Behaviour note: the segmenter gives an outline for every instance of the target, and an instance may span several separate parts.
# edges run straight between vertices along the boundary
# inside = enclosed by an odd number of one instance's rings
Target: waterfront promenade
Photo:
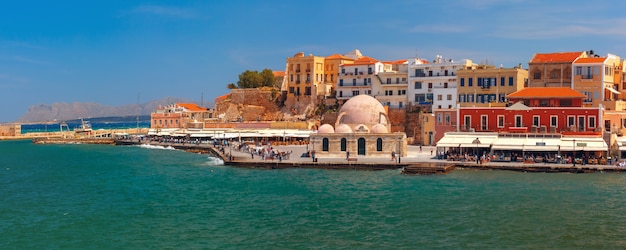
[[[357,161],[347,161],[345,157],[320,157],[318,154],[315,162],[311,157],[301,157],[309,148],[305,145],[286,145],[272,146],[273,150],[281,152],[289,152],[289,157],[280,159],[276,157],[269,159],[264,159],[258,155],[253,155],[248,151],[238,151],[237,147],[221,146],[215,147],[209,144],[169,143],[142,141],[123,141],[127,144],[148,144],[158,146],[171,147],[192,152],[211,154],[224,160],[224,164],[240,167],[269,168],[295,168],[299,167],[308,168],[339,169],[363,169],[370,170],[393,169],[403,169],[413,166],[420,166],[424,169],[430,168],[434,171],[424,173],[444,173],[456,168],[462,168],[484,170],[506,170],[524,172],[556,172],[579,173],[606,172],[621,172],[626,170],[615,165],[594,165],[590,164],[573,166],[572,164],[542,163],[500,162],[488,162],[484,163],[452,161],[436,159],[435,154],[436,150],[434,146],[420,146],[408,146],[408,156],[393,160],[389,157],[366,157],[350,156]]]

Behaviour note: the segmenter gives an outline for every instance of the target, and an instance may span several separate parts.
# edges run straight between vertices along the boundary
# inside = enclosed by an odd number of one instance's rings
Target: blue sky
[[[177,97],[200,101],[203,94],[205,102],[228,92],[226,84],[237,81],[238,74],[246,70],[284,70],[286,58],[300,52],[322,56],[359,49],[363,54],[381,60],[407,59],[416,56],[432,60],[437,55],[457,60],[464,59],[511,67],[521,63],[526,67],[534,53],[593,50],[602,55],[610,53],[626,57],[626,18],[624,1],[562,1],[526,0],[372,1],[368,0],[266,1],[243,0],[211,1],[130,1],[113,0],[96,3],[90,1],[5,1],[0,10],[0,122],[13,121],[26,112],[30,105],[63,102],[91,102],[114,106],[137,103],[137,97],[140,92],[142,102],[167,97]]]

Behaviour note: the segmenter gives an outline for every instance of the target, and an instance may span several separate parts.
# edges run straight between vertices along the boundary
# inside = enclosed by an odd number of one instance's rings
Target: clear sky
[[[237,82],[238,74],[246,70],[285,70],[285,59],[299,52],[323,56],[359,49],[365,55],[381,60],[407,59],[416,56],[431,60],[437,55],[456,60],[465,59],[510,67],[522,63],[525,69],[534,53],[593,50],[600,55],[611,53],[626,58],[626,1],[471,0],[425,1],[318,0],[314,1],[239,0],[211,1],[126,1],[26,1],[3,1],[0,13],[0,121],[12,121],[24,114],[30,105],[60,102],[91,102],[114,106],[136,103],[139,92],[142,102],[167,97],[177,97],[200,101],[203,94],[205,102],[228,92],[225,85]]]

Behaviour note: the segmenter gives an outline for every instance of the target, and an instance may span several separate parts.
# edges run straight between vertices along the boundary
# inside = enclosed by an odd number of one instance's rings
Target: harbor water
[[[457,170],[445,175],[408,176],[400,174],[400,170],[370,171],[303,169],[270,170],[221,166],[220,161],[203,155],[156,147],[93,145],[35,145],[28,141],[0,141],[0,249],[108,249],[112,248],[149,249],[173,248],[178,249],[379,249],[487,248],[508,249],[562,248],[571,249],[626,248],[626,175],[617,173],[572,174],[554,173],[526,173],[503,171]]]

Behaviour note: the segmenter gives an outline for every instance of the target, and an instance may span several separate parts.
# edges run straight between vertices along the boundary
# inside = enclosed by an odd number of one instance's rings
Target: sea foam
[[[153,149],[170,150],[174,150],[176,149],[171,146],[165,146],[167,147],[162,146],[158,146],[146,144],[142,144],[138,147],[149,149]]]

